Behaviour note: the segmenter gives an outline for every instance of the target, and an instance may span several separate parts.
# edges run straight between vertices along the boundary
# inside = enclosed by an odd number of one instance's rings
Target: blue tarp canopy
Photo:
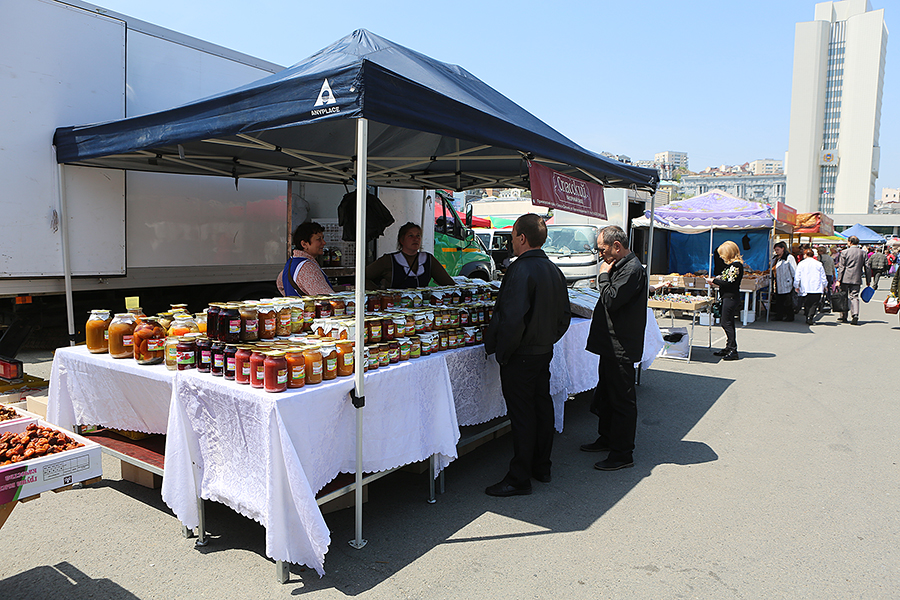
[[[533,159],[572,176],[614,187],[626,187],[654,191],[658,183],[658,171],[619,163],[582,148],[462,68],[427,57],[364,30],[358,30],[288,69],[234,90],[165,111],[105,123],[59,128],[54,137],[59,163],[134,170],[337,183],[347,183],[354,177],[356,154],[356,120],[368,118],[368,184],[404,188],[430,188],[529,187],[527,161]]]
[[[859,239],[860,243],[875,244],[882,244],[886,242],[885,238],[871,229],[858,223],[847,229],[838,233],[841,237],[848,238],[851,236],[855,236]]]
[[[670,273],[705,273],[709,272],[710,252],[710,233],[687,234],[676,231],[669,231],[670,240],[668,253]],[[768,260],[771,252],[769,236],[772,230],[766,229],[744,230],[733,230],[715,229],[713,233],[712,247],[714,253],[722,243],[729,240],[735,242],[740,250],[746,269],[765,271],[768,267]]]

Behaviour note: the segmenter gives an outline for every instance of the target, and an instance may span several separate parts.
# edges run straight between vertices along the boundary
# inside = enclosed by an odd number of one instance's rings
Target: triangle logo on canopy
[[[316,102],[314,106],[317,107],[336,103],[336,100],[330,86],[327,77],[323,82]]]

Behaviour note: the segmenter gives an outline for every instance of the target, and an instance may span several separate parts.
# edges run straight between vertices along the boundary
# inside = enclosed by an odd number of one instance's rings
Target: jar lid
[[[277,358],[280,358],[285,356],[286,352],[279,350],[272,350],[274,351],[264,352],[265,356]]]
[[[104,313],[109,314],[111,311],[107,309],[93,309],[89,312],[92,314],[99,314]]]
[[[115,313],[114,317],[119,318],[132,318],[135,316],[131,313],[127,312],[125,313]]]

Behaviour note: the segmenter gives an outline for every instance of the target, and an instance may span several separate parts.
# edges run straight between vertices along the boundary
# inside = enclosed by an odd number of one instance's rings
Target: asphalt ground
[[[591,466],[605,455],[579,452],[579,444],[595,439],[596,422],[583,395],[567,403],[565,431],[555,438],[552,484],[535,483],[532,496],[489,498],[482,490],[503,476],[511,453],[510,435],[488,442],[454,462],[446,471],[446,491],[434,505],[427,504],[425,475],[399,471],[371,485],[364,515],[365,548],[356,551],[347,544],[355,536],[352,508],[325,516],[333,535],[323,577],[294,564],[288,584],[276,583],[274,563],[264,556],[264,528],[221,505],[206,502],[210,545],[195,549],[158,493],[121,479],[118,462],[105,456],[103,482],[19,504],[0,533],[0,599],[41,598],[344,598],[726,598],[795,599],[900,598],[900,476],[897,443],[900,421],[895,374],[900,343],[900,319],[882,312],[883,289],[861,310],[861,325],[838,324],[835,314],[820,315],[815,325],[759,322],[737,330],[740,361],[723,362],[706,349],[706,328],[698,327],[692,362],[658,360],[643,376],[638,392],[639,417],[634,468],[602,473]],[[33,353],[26,371],[36,374],[49,366],[46,354]],[[722,329],[713,328],[714,349],[721,347]]]

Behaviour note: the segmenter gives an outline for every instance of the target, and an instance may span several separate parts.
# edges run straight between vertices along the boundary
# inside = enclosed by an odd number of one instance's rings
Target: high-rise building
[[[815,4],[815,20],[796,24],[787,169],[787,203],[801,212],[852,213],[868,213],[872,211],[880,158],[879,137],[882,95],[888,34],[884,19],[884,9],[873,10],[869,0],[844,0]]]
[[[663,152],[657,153],[654,156],[654,162],[661,165],[671,165],[676,168],[688,169],[688,155],[686,152],[667,151]]]
[[[783,161],[774,159],[757,159],[749,163],[749,170],[752,174],[761,175],[781,173],[783,169]]]

